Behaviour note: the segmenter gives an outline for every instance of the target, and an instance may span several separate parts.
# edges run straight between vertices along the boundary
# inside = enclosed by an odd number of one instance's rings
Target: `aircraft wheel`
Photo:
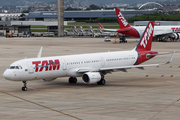
[[[97,81],[97,85],[105,85],[106,83],[105,79],[101,79],[98,83]]]
[[[98,84],[96,85],[101,85],[100,81],[96,83]]]
[[[27,91],[29,89],[26,87],[22,87],[22,91]]]
[[[105,79],[102,79],[101,81],[101,85],[105,85],[106,83]]]
[[[77,78],[74,77],[73,79],[73,83],[77,83]]]
[[[69,79],[69,83],[77,83],[77,78],[73,77],[70,77]]]
[[[27,91],[29,89],[25,86],[27,85],[27,81],[23,81],[24,86],[22,87],[22,91]]]

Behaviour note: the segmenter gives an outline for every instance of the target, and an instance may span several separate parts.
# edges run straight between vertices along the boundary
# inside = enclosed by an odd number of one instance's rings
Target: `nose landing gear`
[[[27,85],[27,81],[23,81],[24,86],[22,87],[22,91],[27,91],[28,89],[26,85]]]

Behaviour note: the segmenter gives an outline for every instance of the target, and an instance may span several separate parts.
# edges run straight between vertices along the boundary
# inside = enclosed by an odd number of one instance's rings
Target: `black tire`
[[[70,77],[69,79],[69,83],[73,83],[73,77]]]
[[[105,79],[102,79],[101,81],[101,85],[105,85],[106,83]]]
[[[27,91],[29,89],[26,87],[22,87],[22,91]]]
[[[77,83],[77,78],[73,78],[73,83]]]
[[[97,85],[105,85],[106,83],[105,79],[101,79],[98,83],[97,81]]]
[[[99,82],[97,82],[97,85],[101,85],[101,83]]]
[[[73,77],[70,77],[69,79],[69,83],[77,83],[77,78]]]

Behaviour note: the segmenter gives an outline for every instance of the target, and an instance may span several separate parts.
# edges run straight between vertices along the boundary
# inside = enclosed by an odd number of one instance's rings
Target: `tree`
[[[22,17],[26,15],[23,13],[19,16]]]
[[[95,10],[102,9],[100,7],[94,4],[92,4],[86,9],[89,10]]]

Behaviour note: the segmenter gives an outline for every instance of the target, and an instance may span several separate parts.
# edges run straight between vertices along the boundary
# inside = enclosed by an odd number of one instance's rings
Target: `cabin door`
[[[33,66],[31,61],[29,61],[27,62],[28,66],[28,70],[29,74],[33,74],[34,72],[35,66]]]

